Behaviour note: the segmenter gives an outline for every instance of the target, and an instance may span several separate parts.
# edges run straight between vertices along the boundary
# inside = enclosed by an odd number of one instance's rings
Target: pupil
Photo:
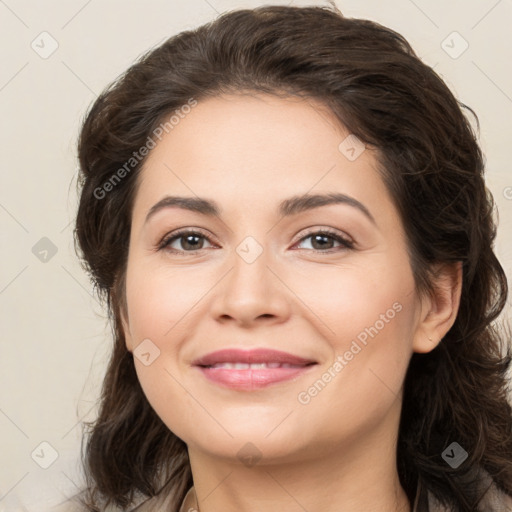
[[[201,237],[199,237],[195,235],[186,235],[188,236],[184,237],[185,241],[185,246],[189,245],[193,249],[197,249],[197,240]],[[196,244],[194,246],[194,242],[190,243],[191,240],[195,240],[194,239],[196,240]]]
[[[326,235],[315,235],[313,239],[314,240],[313,247],[315,243],[319,243],[320,247],[321,248],[325,248],[326,244],[329,245],[329,243],[328,241],[326,242],[330,237]]]
[[[313,247],[316,249],[321,248],[319,249],[331,248],[332,244],[332,240],[330,236],[326,235],[315,235],[313,238]],[[315,243],[320,246],[319,247],[315,247]]]

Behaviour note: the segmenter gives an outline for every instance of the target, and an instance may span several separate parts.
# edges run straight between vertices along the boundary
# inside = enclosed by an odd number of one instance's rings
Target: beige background
[[[75,139],[83,113],[103,88],[129,66],[137,56],[178,31],[195,27],[230,9],[263,5],[261,1],[195,0],[151,0],[147,2],[108,0],[56,0],[46,1],[0,0],[0,92],[1,144],[0,223],[1,235],[0,294],[1,332],[0,389],[0,511],[43,511],[72,491],[80,481],[78,462],[81,433],[80,421],[94,419],[95,403],[111,342],[103,311],[94,299],[92,289],[73,252],[72,225],[75,209]],[[337,0],[337,4],[345,15],[373,19],[400,32],[408,39],[421,58],[439,72],[458,97],[476,110],[481,122],[481,142],[487,158],[487,183],[494,194],[501,216],[496,250],[510,278],[512,272],[512,199],[512,175],[510,158],[512,101],[512,0],[388,0]],[[316,3],[296,1],[272,3],[302,5]],[[47,470],[39,466],[51,463],[53,454],[59,456]],[[468,42],[466,52],[455,58]]]

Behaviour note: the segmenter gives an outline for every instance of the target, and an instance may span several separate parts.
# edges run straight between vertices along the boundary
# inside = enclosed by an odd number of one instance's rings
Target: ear
[[[428,296],[421,299],[421,311],[413,341],[413,352],[427,353],[434,349],[454,324],[459,309],[462,286],[462,262],[438,265],[434,274],[433,292]]]

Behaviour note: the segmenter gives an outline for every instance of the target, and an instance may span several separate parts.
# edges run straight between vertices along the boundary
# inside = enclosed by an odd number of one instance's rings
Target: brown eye
[[[319,231],[307,235],[300,240],[299,244],[306,240],[311,240],[310,244],[312,250],[320,252],[327,252],[353,248],[354,243],[342,237],[336,233],[325,231]],[[340,245],[335,246],[336,242]]]
[[[173,252],[192,252],[198,250],[204,249],[204,241],[207,240],[209,244],[210,242],[207,237],[198,232],[192,231],[183,231],[165,238],[160,244],[158,249],[164,249]]]
[[[333,237],[326,235],[321,234],[311,235],[311,244],[314,249],[319,250],[332,248],[334,245],[334,241]]]

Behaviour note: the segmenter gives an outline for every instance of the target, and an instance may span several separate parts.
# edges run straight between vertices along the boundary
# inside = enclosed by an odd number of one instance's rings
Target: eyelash
[[[341,236],[337,233],[325,228],[317,231],[312,231],[304,235],[297,243],[299,243],[315,235],[321,235],[326,236],[340,243],[342,247],[332,248],[327,250],[311,249],[304,249],[318,253],[330,253],[337,252],[341,250],[349,250],[354,248],[354,242]],[[193,253],[204,249],[199,249],[186,251],[175,249],[170,249],[169,246],[172,242],[188,235],[195,235],[205,239],[212,244],[213,242],[209,237],[197,230],[183,229],[169,236],[164,237],[158,245],[158,250],[166,250],[172,253],[179,254]]]

